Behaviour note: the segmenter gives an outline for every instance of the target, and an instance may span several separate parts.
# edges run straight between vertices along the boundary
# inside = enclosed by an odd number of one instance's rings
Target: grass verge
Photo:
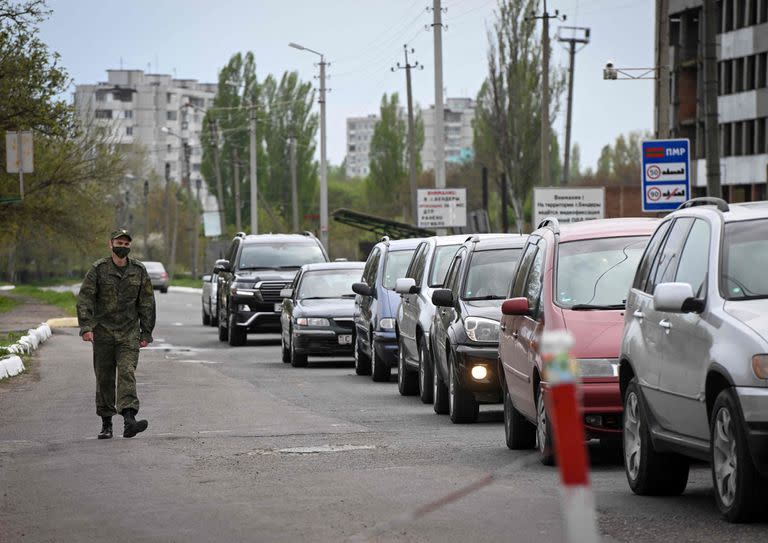
[[[38,300],[49,305],[55,306],[64,310],[67,315],[72,316],[76,316],[76,296],[71,292],[58,292],[42,290],[35,287],[25,285],[23,286],[17,286],[14,290],[14,295],[27,296]]]
[[[18,300],[4,296],[0,296],[0,313],[8,312],[20,304]]]
[[[202,280],[198,279],[188,278],[180,277],[182,278],[175,278],[169,282],[171,286],[187,287],[196,288],[202,288],[203,284]]]

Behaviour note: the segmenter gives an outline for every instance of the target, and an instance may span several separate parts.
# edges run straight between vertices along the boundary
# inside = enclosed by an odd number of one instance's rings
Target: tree
[[[539,154],[541,102],[539,90],[541,79],[540,47],[534,22],[525,18],[538,8],[538,0],[499,0],[494,26],[489,32],[488,75],[478,95],[475,128],[477,156],[486,161],[494,161],[498,173],[505,173],[508,179],[509,199],[514,212],[517,228],[522,230],[524,219],[524,202],[535,184],[551,184],[553,179],[539,180]],[[551,123],[557,110],[558,98],[562,90],[563,75],[555,69],[550,78],[552,82],[552,109],[549,113]]]
[[[380,213],[385,216],[397,214],[404,204],[403,198],[408,192],[406,187],[407,177],[407,127],[400,110],[398,94],[394,93],[388,97],[386,93],[382,97],[380,109],[380,119],[375,126],[371,141],[369,154],[370,160],[370,172],[367,182],[367,192],[370,200],[381,204]]]
[[[581,154],[580,147],[578,143],[573,144],[570,159],[570,168],[569,177],[571,182],[578,181],[581,177]]]
[[[606,144],[601,150],[601,153],[597,163],[597,175],[602,176],[607,178],[611,176],[612,170],[612,150],[610,144]]]

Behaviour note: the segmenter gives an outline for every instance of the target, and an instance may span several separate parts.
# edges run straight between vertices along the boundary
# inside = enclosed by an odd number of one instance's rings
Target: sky
[[[132,0],[48,0],[53,15],[41,26],[41,38],[58,54],[75,85],[106,80],[106,69],[138,69],[215,83],[218,71],[234,53],[252,50],[256,57],[258,78],[295,69],[305,81],[317,75],[316,56],[287,46],[293,41],[323,53],[328,61],[327,137],[329,162],[339,165],[345,157],[346,117],[377,113],[383,93],[399,92],[405,104],[405,74],[389,69],[403,59],[403,44],[415,49],[413,57],[426,68],[413,74],[413,100],[426,108],[434,103],[434,61],[433,34],[424,27],[432,22],[432,14],[426,10],[431,0]],[[652,67],[654,56],[654,0],[547,0],[550,14],[556,9],[567,16],[566,22],[552,21],[553,64],[567,68],[568,56],[562,45],[554,41],[558,26],[591,27],[591,42],[576,55],[572,140],[581,146],[582,167],[595,166],[602,147],[624,132],[653,129],[653,81],[603,81],[602,68],[609,59],[619,68]],[[488,28],[493,24],[497,0],[443,0],[444,12],[443,55],[444,88],[448,97],[475,97],[487,73]],[[555,125],[562,149],[565,129],[565,93]]]

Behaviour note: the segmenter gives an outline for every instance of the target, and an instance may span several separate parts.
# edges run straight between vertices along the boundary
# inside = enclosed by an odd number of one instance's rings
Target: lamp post
[[[320,239],[327,251],[329,249],[328,200],[327,175],[326,146],[326,98],[325,69],[327,64],[322,53],[292,42],[288,45],[296,49],[310,52],[320,56],[320,61],[319,65],[320,69],[320,95],[319,99],[320,109]]]
[[[149,181],[145,179],[143,188],[144,200],[144,246],[145,258],[149,259],[150,255],[149,254],[148,235],[149,225],[149,208],[148,204],[149,186]]]

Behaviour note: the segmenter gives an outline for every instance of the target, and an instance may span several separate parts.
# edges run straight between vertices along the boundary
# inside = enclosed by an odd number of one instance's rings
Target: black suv
[[[301,265],[313,263],[328,262],[328,255],[319,240],[310,233],[249,235],[240,232],[234,238],[227,253],[227,258],[216,267],[220,276],[218,293],[219,311],[218,320],[219,340],[228,341],[231,346],[245,345],[248,332],[267,330],[279,331],[282,302],[280,291],[290,285]]]

